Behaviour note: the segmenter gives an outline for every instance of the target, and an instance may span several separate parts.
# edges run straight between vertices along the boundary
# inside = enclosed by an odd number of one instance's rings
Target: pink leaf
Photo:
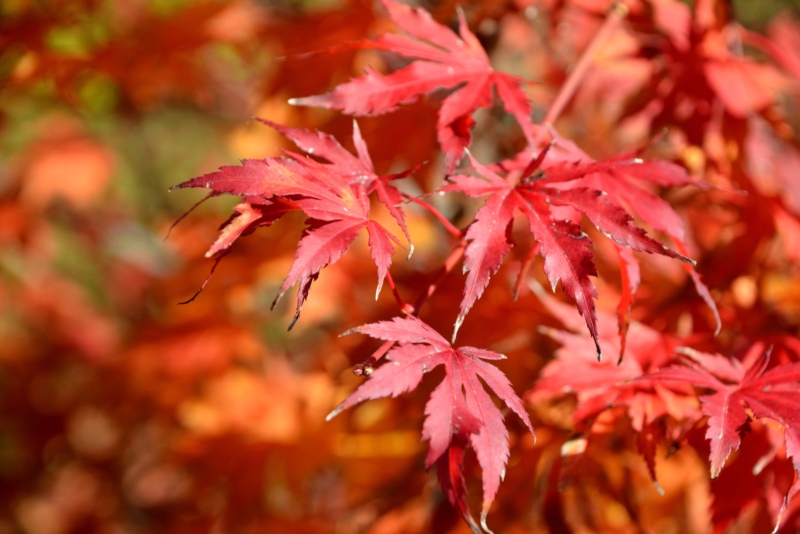
[[[309,155],[314,155],[325,162],[291,152],[285,152],[285,157],[244,161],[242,166],[229,166],[186,182],[175,187],[204,187],[212,190],[212,195],[227,194],[249,196],[235,208],[236,212],[221,228],[221,234],[208,252],[208,256],[218,256],[227,252],[235,240],[259,227],[270,225],[288,211],[300,209],[307,215],[309,227],[305,231],[296,251],[295,260],[272,305],[293,285],[299,284],[296,312],[289,329],[295,324],[313,282],[324,267],[336,262],[347,249],[361,229],[367,227],[372,258],[378,271],[378,294],[388,272],[397,239],[378,223],[370,219],[370,192],[377,191],[378,200],[385,204],[410,242],[410,237],[399,205],[402,198],[399,191],[388,182],[408,175],[411,171],[389,176],[379,176],[375,173],[366,145],[355,122],[353,136],[358,157],[345,150],[336,139],[325,133],[282,126],[263,119],[257,120],[274,128],[292,140]]]
[[[454,348],[441,336],[416,317],[409,316],[362,326],[353,330],[381,339],[398,341],[398,345],[387,354],[388,362],[374,371],[371,377],[329,414],[328,419],[336,416],[343,410],[365,400],[399,394],[417,386],[425,373],[440,365],[444,366],[445,377],[432,393],[426,406],[422,437],[430,443],[425,465],[438,464],[438,471],[443,490],[454,499],[465,518],[471,521],[463,490],[463,476],[460,472],[464,445],[471,443],[483,471],[484,507],[483,520],[495,496],[504,473],[509,453],[507,431],[503,423],[503,415],[494,404],[485,388],[484,383],[515,413],[520,417],[532,434],[532,426],[520,399],[514,392],[505,376],[494,366],[483,361],[503,359],[503,355],[472,347]]]
[[[439,89],[454,89],[453,93],[444,100],[437,125],[439,140],[446,157],[446,170],[451,173],[470,141],[470,129],[473,123],[472,114],[479,108],[491,105],[493,98],[492,88],[496,87],[498,96],[503,102],[505,107],[518,121],[529,142],[535,141],[530,120],[531,110],[527,97],[518,78],[495,71],[475,35],[470,32],[462,15],[460,19],[459,35],[433,20],[428,12],[389,0],[384,0],[384,5],[395,24],[409,35],[384,35],[373,42],[372,46],[404,56],[415,61],[385,76],[369,68],[364,76],[338,86],[328,94],[291,99],[292,104],[336,109],[352,115],[377,115],[395,110],[399,105],[412,102],[423,95]]]

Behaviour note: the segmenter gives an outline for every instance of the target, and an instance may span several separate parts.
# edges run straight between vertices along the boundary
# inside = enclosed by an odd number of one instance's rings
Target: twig
[[[567,104],[574,94],[578,86],[583,79],[591,63],[599,50],[605,43],[628,13],[628,7],[620,0],[612,5],[606,18],[602,25],[580,57],[577,63],[570,73],[566,81],[561,87],[554,102],[550,107],[543,121],[543,125],[547,127],[552,126],[563,111]]]
[[[407,198],[408,201],[416,203],[428,211],[438,220],[453,237],[459,239],[463,236],[463,232],[454,226],[449,220],[430,204],[418,197],[413,197],[404,193],[403,196]]]
[[[463,256],[467,244],[465,238],[462,238],[450,254],[442,267],[436,274],[429,284],[419,295],[413,305],[406,303],[396,293],[396,298],[403,312],[410,315],[418,316],[420,310],[429,297],[434,294],[443,278],[450,273]],[[353,371],[356,376],[370,376],[374,370],[374,366],[391,348],[395,343],[395,341],[386,341],[368,358],[362,362],[354,366]],[[394,283],[387,274],[387,280],[394,291]]]

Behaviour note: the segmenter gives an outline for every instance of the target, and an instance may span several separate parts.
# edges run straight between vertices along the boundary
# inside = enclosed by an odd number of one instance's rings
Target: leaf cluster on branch
[[[435,467],[442,490],[475,532],[488,529],[486,519],[506,471],[509,456],[508,429],[490,391],[534,433],[526,407],[502,371],[491,362],[505,358],[492,350],[454,345],[419,317],[422,306],[461,259],[466,277],[451,342],[515,245],[524,248],[512,294],[530,285],[552,315],[577,333],[545,327],[541,330],[563,346],[525,397],[531,406],[572,395],[579,402],[574,412],[576,439],[591,443],[604,417],[628,417],[652,476],[656,478],[656,450],[661,444],[685,442],[692,429],[706,421],[712,477],[717,477],[751,422],[767,419],[783,429],[785,443],[773,442],[764,462],[791,458],[795,481],[773,518],[777,525],[798,489],[800,363],[790,354],[776,363],[765,346],[744,361],[684,348],[688,333],[672,334],[653,316],[648,326],[630,319],[642,275],[634,250],[678,261],[706,309],[692,312],[708,334],[727,330],[733,315],[719,313],[714,297],[700,277],[689,251],[698,249],[681,216],[662,196],[665,191],[693,186],[708,196],[752,194],[745,202],[760,202],[747,142],[772,127],[766,151],[785,145],[793,155],[797,149],[776,106],[776,89],[791,83],[795,57],[764,38],[722,18],[720,3],[698,0],[691,7],[675,0],[632,0],[628,2],[583,2],[583,8],[605,14],[605,20],[550,103],[543,121],[532,120],[542,103],[531,97],[537,84],[496,69],[478,37],[469,29],[465,12],[458,11],[457,32],[440,23],[425,10],[386,0],[381,3],[399,32],[351,45],[401,59],[400,66],[387,74],[368,67],[365,74],[320,95],[290,99],[293,105],[326,108],[362,118],[403,111],[399,108],[423,97],[439,103],[435,134],[442,154],[438,187],[419,196],[407,193],[395,182],[419,172],[419,166],[393,175],[377,173],[357,121],[353,120],[353,155],[329,134],[259,120],[294,142],[302,152],[285,151],[278,157],[244,161],[175,186],[209,189],[209,197],[225,194],[243,197],[206,255],[219,261],[240,237],[270,225],[291,211],[303,212],[307,222],[292,264],[275,300],[299,285],[293,328],[319,272],[338,261],[364,229],[377,274],[376,299],[386,281],[397,303],[397,316],[351,329],[385,343],[355,370],[369,378],[329,415],[329,419],[365,400],[403,394],[416,388],[427,373],[440,366],[445,372],[426,405],[422,436],[429,444],[425,467]],[[570,99],[589,99],[602,79],[614,84],[613,71],[595,57],[616,32],[622,31],[628,17],[630,38],[615,62],[644,62],[649,76],[624,103],[616,120],[635,122],[650,140],[611,157],[593,159],[556,126]],[[404,300],[390,270],[397,246],[414,250],[405,210],[412,204],[423,207],[448,240],[451,254],[414,301]],[[513,155],[484,164],[471,150],[478,109],[495,107],[495,100],[518,127],[524,147]],[[620,278],[616,315],[597,310],[596,250],[614,253]],[[431,193],[485,199],[463,230],[425,199]],[[470,446],[482,470],[483,502],[480,525],[470,515],[463,461]],[[528,272],[537,255],[553,292],[560,285],[586,323],[580,328],[561,304],[543,292]],[[666,141],[677,153],[674,162],[644,157],[664,126],[672,127]],[[757,62],[741,54],[742,42],[760,47],[775,63]],[[391,231],[372,214],[378,204],[389,213],[397,228]],[[787,211],[783,200],[770,199],[776,219]],[[571,2],[550,2],[550,16],[555,16]],[[602,321],[616,323],[616,330],[603,330]]]

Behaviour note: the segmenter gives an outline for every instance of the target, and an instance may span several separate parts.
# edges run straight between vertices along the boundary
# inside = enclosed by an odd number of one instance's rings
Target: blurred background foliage
[[[269,306],[292,260],[302,221],[293,218],[239,242],[197,300],[180,307],[203,284],[211,265],[202,257],[235,201],[221,198],[203,204],[169,232],[172,223],[202,198],[197,192],[168,192],[168,187],[242,158],[272,156],[290,145],[275,132],[248,120],[254,115],[292,126],[317,127],[348,140],[352,120],[332,113],[288,107],[287,98],[323,93],[382,57],[354,48],[316,56],[296,56],[373,35],[389,27],[367,0],[206,0],[3,0],[0,15],[0,534],[92,532],[465,532],[465,527],[445,502],[430,473],[424,472],[419,432],[428,387],[398,400],[371,402],[327,424],[324,415],[360,382],[350,370],[376,347],[358,336],[336,337],[350,327],[394,314],[395,304],[386,291],[373,302],[375,275],[363,243],[321,275],[294,331],[285,333],[294,306],[284,301],[271,313]],[[515,455],[493,516],[511,532],[548,531],[563,513],[543,486],[553,486],[558,448],[571,431],[553,411],[554,423],[537,428],[539,442]],[[379,170],[387,171],[427,162],[407,188],[420,193],[436,186],[435,104],[423,100],[393,115],[359,121]],[[531,355],[529,334],[517,334],[545,313],[530,300],[517,304],[533,315],[512,314],[505,287],[489,286],[486,305],[472,313],[488,327],[463,333],[462,343],[483,346],[502,343],[504,353],[524,352],[526,358],[510,358],[503,369],[519,389],[529,386],[553,348],[538,340],[543,357]],[[680,516],[676,528],[707,523],[707,481],[695,481],[705,467],[701,455],[683,457],[684,474],[661,483],[683,488],[682,499],[653,504],[652,522]],[[421,213],[411,211],[410,224],[417,251],[413,260],[396,266],[401,290],[413,294],[447,254],[442,235]],[[467,10],[487,45],[499,47],[504,68],[520,68],[497,40],[497,26],[505,13],[520,13],[536,2],[494,1],[469,3]],[[428,312],[428,321],[449,329],[461,289],[460,280],[446,280]],[[796,1],[752,2],[733,2],[745,23],[759,29],[782,8],[798,9]],[[623,530],[638,520],[610,501],[599,523]],[[597,462],[633,462],[630,450],[611,442]],[[450,21],[455,2],[426,3],[438,18]],[[440,204],[456,222],[468,222],[467,206]],[[580,516],[580,493],[565,506]],[[646,473],[636,483],[648,485]]]

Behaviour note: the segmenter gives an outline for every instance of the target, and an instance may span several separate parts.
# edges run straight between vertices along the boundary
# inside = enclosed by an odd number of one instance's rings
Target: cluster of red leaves
[[[627,180],[611,171],[634,164],[642,167],[631,174],[665,186],[691,183],[679,167],[625,156],[586,164],[579,158],[547,162],[548,145],[519,172],[509,174],[505,179],[470,156],[470,162],[480,178],[458,174],[447,177],[452,183],[440,191],[458,191],[473,196],[491,195],[467,231],[464,270],[468,274],[460,314],[456,320],[453,340],[465,317],[512,246],[507,236],[517,209],[526,215],[553,290],[560,281],[565,293],[575,300],[595,341],[598,360],[601,353],[594,300],[598,295],[589,277],[598,275],[592,260],[591,240],[569,219],[582,212],[601,231],[622,246],[690,261],[650,238],[613,199],[622,198],[630,204],[654,203],[655,197],[632,188]],[[289,152],[282,158],[244,161],[241,167],[227,167],[176,186],[211,188],[211,195],[230,194],[246,197],[207,255],[225,253],[239,236],[269,224],[291,209],[301,209],[309,218],[309,228],[300,241],[292,268],[280,288],[276,300],[295,284],[300,286],[294,324],[314,279],[322,268],[336,261],[347,249],[361,228],[368,227],[372,257],[378,269],[378,293],[391,261],[393,235],[369,217],[369,193],[374,190],[408,236],[400,206],[401,194],[384,178],[377,176],[356,123],[353,137],[358,159],[343,149],[335,139],[326,134],[297,130],[268,123],[296,142],[306,153],[326,160],[327,164]],[[490,105],[493,85],[505,107],[517,118],[531,144],[535,137],[526,96],[506,75],[498,74],[491,68],[483,48],[460,17],[460,37],[433,20],[427,12],[388,1],[384,4],[396,25],[417,39],[388,34],[374,43],[380,48],[421,59],[387,76],[372,72],[326,95],[292,100],[294,104],[329,107],[361,115],[387,112],[434,89],[445,89],[467,83],[444,100],[439,115],[438,136],[448,173],[454,169],[470,139],[471,117],[477,107]],[[452,425],[426,424],[425,430],[432,443],[426,465],[440,460],[439,472],[460,473],[460,465],[452,466],[453,458],[462,459],[467,436],[474,436],[473,444],[484,472],[484,520],[497,489],[497,482],[508,456],[488,444],[488,435],[498,433],[498,422],[480,415],[479,403],[468,395],[458,419],[464,418],[464,434]],[[396,390],[384,380],[371,379],[372,397],[410,389],[398,374]],[[464,492],[450,489],[447,493],[471,524]],[[459,386],[450,388],[450,396],[461,397],[462,383],[456,375],[448,378]],[[630,302],[636,281],[632,276],[624,297]],[[464,488],[463,480],[455,484],[445,476],[444,487]],[[636,264],[629,254],[620,252],[621,261]],[[394,328],[395,337],[377,336],[390,341],[403,341]],[[497,163],[500,168],[514,167],[514,161]],[[621,315],[621,333],[627,331],[627,320]],[[457,373],[452,366],[444,366],[449,376]],[[444,461],[439,458],[453,447]],[[463,405],[463,398],[452,406]]]
[[[473,530],[487,529],[487,516],[504,531],[648,529],[669,517],[677,529],[793,530],[800,520],[798,373],[800,214],[797,26],[788,16],[774,19],[763,34],[741,28],[722,1],[625,0],[626,22],[609,0],[555,0],[454,6],[427,4],[433,14],[388,0],[375,10],[353,0],[332,11],[269,7],[243,0],[150,11],[144,0],[100,10],[98,2],[51,1],[47,9],[10,7],[24,14],[0,22],[3,65],[10,65],[1,98],[44,95],[74,108],[117,112],[121,129],[46,141],[11,161],[12,185],[2,191],[0,309],[7,348],[1,351],[3,379],[0,466],[0,527],[35,532],[160,528],[172,531],[256,530],[374,532],[449,531],[459,513]],[[171,101],[190,102],[211,117],[263,116],[268,127],[230,133],[231,151],[250,154],[288,138],[301,150],[214,171],[179,185],[242,198],[209,249],[218,214],[199,209],[165,242],[171,264],[137,236],[146,231],[109,191],[115,169],[141,165],[143,178],[158,172],[161,146],[192,146],[191,137],[157,139],[146,115]],[[174,307],[205,275],[201,246],[221,273],[192,306]],[[294,315],[271,317],[265,307],[299,285]],[[468,506],[480,479],[483,492],[481,522],[473,520]],[[376,353],[368,340],[330,335],[351,329],[385,342]],[[303,306],[303,318],[290,336],[278,335],[273,322],[295,323]],[[421,464],[434,468],[444,497],[425,479]],[[197,168],[217,168],[224,157],[206,153]],[[405,262],[394,256],[404,237],[415,257]],[[560,283],[570,305],[539,289]],[[348,368],[373,352],[356,370],[370,376],[358,386]],[[361,117],[357,123],[309,107],[322,107]],[[174,183],[183,153],[173,161],[166,183]],[[287,59],[264,63],[264,46]],[[383,10],[403,34],[388,33]],[[99,12],[110,18],[109,31],[98,29]],[[650,473],[665,495],[651,497]],[[363,282],[377,270],[378,292]],[[462,260],[465,277],[447,276]],[[329,88],[370,64],[365,74]],[[118,133],[141,129],[144,141]],[[405,395],[390,403],[360,401]],[[75,268],[72,248],[87,266]],[[418,445],[420,424],[428,452]],[[21,115],[8,106],[3,119]],[[160,198],[144,188],[141,199]]]
[[[722,325],[715,303],[686,256],[687,245],[682,222],[669,205],[647,190],[647,183],[662,187],[685,186],[693,183],[681,166],[661,161],[645,161],[632,154],[594,161],[569,141],[531,122],[532,107],[519,78],[495,71],[479,39],[468,29],[464,13],[459,13],[458,34],[435,21],[426,11],[387,0],[383,4],[393,22],[405,35],[388,34],[357,46],[391,52],[412,61],[387,75],[373,70],[323,95],[290,99],[291,104],[336,109],[352,115],[371,116],[390,112],[433,91],[451,90],[438,109],[437,134],[448,184],[438,190],[488,198],[462,236],[466,284],[452,339],[512,247],[515,212],[525,215],[534,242],[518,276],[517,289],[536,250],[541,254],[545,273],[554,291],[560,281],[564,292],[575,301],[593,339],[599,361],[602,353],[595,301],[599,295],[590,277],[598,274],[593,260],[592,241],[574,221],[584,216],[615,243],[620,265],[622,292],[618,307],[618,361],[623,362],[633,296],[640,282],[639,265],[628,249],[684,260],[698,292],[715,314],[718,332]],[[401,194],[375,173],[357,126],[353,134],[358,160],[326,134],[294,130],[269,123],[325,164],[287,152],[284,158],[251,161],[194,179],[178,187],[206,187],[215,195],[224,193],[247,196],[208,255],[226,252],[237,237],[272,222],[289,208],[302,209],[310,220],[279,296],[299,281],[297,315],[319,270],[340,258],[361,228],[367,226],[380,284],[387,275],[395,237],[369,218],[369,193],[374,189],[411,242],[400,209]],[[484,502],[482,528],[509,454],[501,417],[476,378],[480,376],[533,429],[505,377],[477,358],[497,359],[497,354],[469,347],[453,350],[435,330],[413,317],[368,325],[355,329],[399,346],[388,351],[386,363],[330,416],[365,399],[396,395],[414,388],[428,369],[444,363],[446,379],[431,395],[422,435],[431,442],[426,465],[438,464],[439,479],[445,492],[475,531],[479,529],[469,515],[462,469],[464,446],[471,442],[483,470]],[[678,2],[656,2],[652,22],[665,33],[664,68],[674,71],[663,84],[647,89],[647,108],[630,108],[627,113],[644,115],[653,129],[668,121],[684,119],[688,114],[709,118],[691,134],[711,128],[721,112],[712,112],[708,102],[719,102],[732,118],[741,118],[772,103],[765,73],[753,82],[755,71],[773,74],[771,68],[731,54],[724,46],[724,31],[709,2],[699,2],[694,13]],[[697,371],[656,370],[670,359],[662,358],[644,367],[636,359],[613,372],[602,364],[604,385],[645,379],[648,391],[643,402],[639,384],[624,387],[605,402],[627,405],[636,431],[646,437],[649,424],[676,411],[672,394],[658,383],[677,379],[719,392],[702,398],[703,413],[710,416],[708,437],[712,440],[712,476],[718,475],[725,458],[740,444],[732,438],[748,417],[742,406],[722,422],[733,393],[715,378]],[[469,154],[473,175],[455,171],[471,141],[476,109],[493,105],[493,94],[516,120],[529,147],[514,158],[486,166]],[[796,444],[791,438],[797,413],[793,405],[779,409],[770,404],[752,408],[754,416],[774,418],[786,429],[789,457],[795,454]],[[772,375],[759,379],[769,359],[765,356],[755,372],[735,378],[754,390],[774,387]],[[628,207],[653,229],[670,235],[679,252],[675,252],[648,236],[623,207]],[[599,395],[584,400],[577,415],[582,420],[600,412]],[[612,18],[633,7],[634,16],[643,16],[643,6],[614,7]],[[677,414],[696,424],[699,412],[685,407]],[[797,389],[797,380],[789,367],[782,387]],[[651,473],[655,473],[652,435],[646,452]],[[418,307],[408,308],[394,291],[402,312],[419,314]],[[554,380],[572,388],[573,375]],[[552,391],[552,382],[535,391]],[[384,353],[385,349],[372,358],[368,368]],[[555,376],[566,371],[553,366]],[[658,399],[660,409],[647,404]],[[733,371],[720,376],[733,380]]]

